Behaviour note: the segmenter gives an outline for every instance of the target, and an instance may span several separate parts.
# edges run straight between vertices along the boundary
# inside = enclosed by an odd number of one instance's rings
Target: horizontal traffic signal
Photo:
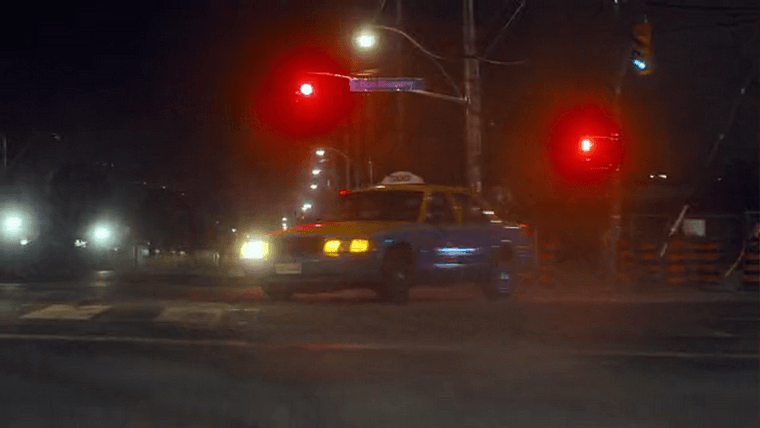
[[[566,111],[557,118],[550,132],[549,145],[549,156],[555,173],[564,180],[581,184],[594,182],[605,181],[617,171],[622,161],[623,149],[619,129],[611,114],[600,106],[590,105],[581,105]]]
[[[284,139],[296,141],[331,135],[348,121],[357,105],[356,96],[351,93],[346,80],[324,75],[314,75],[314,71],[339,74],[349,73],[331,52],[313,47],[306,47],[293,51],[279,59],[271,68],[266,79],[262,81],[256,94],[255,105],[256,120],[263,128]]]

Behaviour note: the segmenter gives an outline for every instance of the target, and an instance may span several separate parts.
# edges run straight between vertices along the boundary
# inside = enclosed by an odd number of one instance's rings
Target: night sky
[[[392,26],[395,1],[192,1],[168,0],[67,2],[51,7],[47,1],[4,5],[0,65],[0,128],[8,135],[10,157],[37,132],[60,132],[70,150],[122,165],[128,176],[215,195],[227,201],[246,201],[247,207],[291,203],[309,166],[309,146],[326,143],[342,148],[342,127],[356,121],[375,125],[366,132],[363,153],[374,159],[380,174],[408,168],[431,181],[460,185],[463,179],[462,112],[459,105],[405,95],[407,144],[396,144],[393,115],[396,94],[358,95],[339,88],[325,102],[328,107],[295,105],[290,86],[308,67],[344,71],[358,66],[347,46],[350,27],[372,18]],[[625,99],[631,177],[642,177],[654,170],[666,171],[678,180],[693,181],[705,170],[699,165],[723,128],[739,87],[757,61],[757,6],[750,0],[727,9],[704,9],[705,2],[630,1],[622,22],[632,22],[645,14],[655,27],[656,73],[644,79],[626,76]],[[486,179],[524,189],[541,174],[543,140],[557,105],[609,93],[611,78],[620,62],[616,48],[627,35],[627,27],[615,24],[609,1],[531,1],[489,56],[500,61],[529,60],[522,66],[483,66]],[[433,51],[455,59],[444,63],[451,74],[461,80],[461,1],[411,0],[404,2],[405,29]],[[723,175],[739,168],[757,182],[757,82],[755,78],[726,138],[718,167],[710,174]],[[485,46],[498,32],[518,2],[480,1],[478,5],[480,44]],[[432,91],[451,92],[433,64],[407,44],[402,50],[406,75],[425,76]],[[377,68],[385,75],[393,75],[396,40],[390,37],[387,51],[360,58],[360,68]],[[59,144],[48,139],[35,144],[41,147]]]

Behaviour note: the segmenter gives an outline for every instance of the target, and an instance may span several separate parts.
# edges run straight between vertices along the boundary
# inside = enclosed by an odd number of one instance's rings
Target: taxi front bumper
[[[246,276],[257,278],[260,278],[268,273],[272,265],[270,261],[259,259],[248,259],[240,258],[236,260],[235,265],[240,268],[244,271]]]
[[[262,286],[274,289],[291,292],[325,292],[351,288],[371,288],[379,282],[380,271],[382,260],[376,251],[362,254],[341,254],[337,256],[326,256],[294,258],[273,261],[262,275],[261,280]]]

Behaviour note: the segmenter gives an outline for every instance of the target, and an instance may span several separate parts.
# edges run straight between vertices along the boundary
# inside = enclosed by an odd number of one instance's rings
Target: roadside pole
[[[477,58],[475,18],[474,9],[474,0],[463,0],[463,34],[465,59],[464,64],[464,85],[466,136],[466,166],[468,186],[478,193],[482,193],[482,175],[481,154],[482,150],[481,107],[481,83],[479,58]]]
[[[605,264],[610,285],[613,294],[617,293],[618,277],[618,243],[621,237],[622,209],[622,201],[623,197],[621,172],[619,166],[613,172],[610,193],[612,201],[609,216],[608,230],[602,237],[602,248],[606,250],[607,255]],[[621,145],[625,143],[623,127],[622,96],[623,84],[629,68],[631,41],[623,45],[621,66],[614,78],[613,105],[615,120],[620,130]],[[623,22],[617,5],[614,10],[615,18],[619,24]]]

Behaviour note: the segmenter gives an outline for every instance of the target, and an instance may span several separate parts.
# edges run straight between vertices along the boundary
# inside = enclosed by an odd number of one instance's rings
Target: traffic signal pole
[[[396,121],[396,127],[398,134],[398,149],[405,150],[405,112],[403,100],[403,96],[401,94],[397,94],[396,99],[397,108]],[[397,42],[397,58],[398,76],[402,76],[404,72],[403,55],[403,40],[399,39]],[[396,0],[396,20],[395,24],[398,29],[402,29],[403,19],[403,0]]]
[[[619,167],[613,172],[610,193],[612,201],[609,216],[609,221],[608,230],[602,238],[602,248],[606,248],[607,258],[606,266],[612,293],[616,291],[618,279],[618,242],[621,236],[622,212],[622,179]],[[614,97],[613,104],[615,118],[618,125],[622,131],[622,100],[621,98],[623,82],[629,66],[629,61],[627,55],[621,68],[615,79]]]
[[[606,250],[605,265],[612,292],[616,291],[618,280],[618,243],[621,236],[622,224],[622,205],[623,195],[621,171],[617,168],[613,173],[610,191],[611,205],[609,215],[608,229],[602,237],[602,248]],[[631,57],[630,52],[634,41],[627,37],[628,42],[623,45],[621,66],[614,78],[613,106],[615,119],[623,136],[622,92],[624,80],[630,67]],[[620,23],[624,22],[616,4],[614,11],[616,20]]]
[[[465,59],[464,64],[464,84],[466,135],[466,161],[467,181],[469,186],[478,193],[482,192],[482,172],[481,157],[482,147],[481,110],[481,86],[480,65],[476,53],[476,35],[474,5],[474,0],[463,0],[463,34]]]

